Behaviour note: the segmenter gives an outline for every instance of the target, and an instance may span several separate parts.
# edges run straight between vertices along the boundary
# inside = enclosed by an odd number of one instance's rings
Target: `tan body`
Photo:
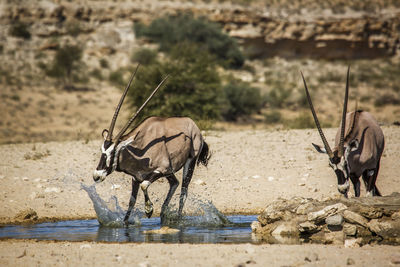
[[[365,111],[356,111],[358,113],[352,112],[347,113],[346,118],[344,145],[344,154],[347,164],[350,178],[353,184],[356,196],[360,196],[360,184],[359,177],[362,176],[366,189],[368,195],[381,195],[375,184],[380,165],[380,161],[384,148],[384,137],[383,132],[378,123],[372,115]],[[336,154],[340,140],[340,128],[336,135],[334,152]]]
[[[344,146],[346,148],[351,149],[351,143],[356,139],[359,143],[358,148],[352,151],[349,151],[348,159],[348,163],[350,170],[350,174],[353,174],[359,178],[365,170],[375,169],[379,163],[382,154],[384,149],[384,136],[382,130],[373,116],[369,112],[363,111],[357,111],[355,124],[353,130],[350,132],[353,122],[354,112],[347,113]],[[335,140],[335,150],[340,142],[340,131],[338,131]]]
[[[123,137],[120,146],[118,160],[118,170],[119,170],[134,176],[137,180],[142,181],[155,172],[159,172],[164,174],[175,173],[183,167],[188,158],[197,158],[200,150],[203,144],[203,138],[199,129],[195,123],[190,118],[184,117],[173,117],[169,118],[151,117],[144,121],[130,133]]]

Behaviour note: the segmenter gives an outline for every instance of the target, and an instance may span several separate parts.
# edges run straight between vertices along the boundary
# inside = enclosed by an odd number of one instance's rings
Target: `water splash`
[[[98,194],[95,187],[95,184],[88,186],[81,184],[81,188],[87,192],[89,196],[92,201],[99,223],[104,226],[111,227],[124,227],[125,225],[123,220],[126,213],[120,206],[116,197],[112,196],[110,201],[112,206],[109,206]],[[132,213],[128,221],[129,225],[140,225],[140,217],[142,217],[143,213],[136,209]]]
[[[207,227],[222,227],[232,225],[233,223],[215,207],[211,201],[204,201],[194,195],[188,197],[185,206],[190,206],[192,211],[190,216],[184,216],[180,217],[178,214],[178,209],[172,202],[164,213],[161,219],[163,226],[176,227],[202,226]],[[126,211],[121,208],[116,197],[112,195],[110,203],[112,204],[107,204],[98,194],[95,187],[95,184],[88,186],[81,184],[82,189],[86,191],[92,201],[99,223],[104,226],[111,227],[125,227],[124,221],[123,221]],[[142,218],[145,213],[138,208],[134,208],[128,221],[129,226],[140,226],[140,218]]]

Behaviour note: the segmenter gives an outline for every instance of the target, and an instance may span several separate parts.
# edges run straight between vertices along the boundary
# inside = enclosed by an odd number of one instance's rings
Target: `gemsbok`
[[[127,212],[123,221],[127,225],[132,210],[135,204],[138,192],[139,185],[144,193],[145,201],[145,212],[147,217],[151,217],[153,210],[153,205],[148,195],[147,190],[151,183],[162,177],[166,177],[169,183],[170,188],[161,209],[161,220],[179,183],[174,173],[178,171],[183,167],[183,177],[179,204],[178,215],[181,216],[187,195],[188,187],[192,177],[196,162],[207,166],[210,157],[209,148],[196,124],[189,117],[171,117],[167,118],[155,117],[150,117],[125,134],[127,130],[140,112],[167,78],[163,79],[149,97],[114,138],[112,134],[119,111],[136,72],[137,67],[122,95],[111,122],[109,130],[103,129],[104,142],[101,148],[102,154],[98,165],[93,175],[94,181],[101,182],[113,171],[123,172],[132,176],[132,191]]]
[[[380,165],[380,161],[384,148],[384,136],[382,130],[373,116],[368,112],[356,109],[354,112],[347,113],[347,109],[349,86],[349,78],[350,66],[347,71],[347,77],[341,125],[337,132],[335,140],[335,146],[332,152],[322,130],[312,103],[311,99],[303,73],[301,73],[305,89],[308,102],[317,128],[325,148],[315,144],[312,144],[318,152],[328,154],[329,158],[329,164],[336,174],[338,183],[338,191],[346,197],[349,190],[349,179],[352,181],[356,197],[360,197],[360,182],[359,177],[362,176],[366,189],[367,195],[377,196],[381,196],[381,194],[376,186],[376,181]]]

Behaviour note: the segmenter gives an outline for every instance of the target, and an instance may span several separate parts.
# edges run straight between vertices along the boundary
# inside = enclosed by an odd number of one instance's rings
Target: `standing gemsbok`
[[[119,111],[132,81],[136,73],[136,69],[123,93],[111,122],[109,130],[103,130],[104,143],[101,148],[102,154],[98,165],[93,175],[94,181],[101,182],[114,170],[132,175],[132,191],[127,212],[124,219],[125,224],[128,224],[128,219],[135,204],[139,187],[143,190],[145,198],[145,213],[150,218],[153,211],[153,205],[146,191],[150,184],[162,177],[166,177],[170,186],[168,193],[161,210],[161,219],[179,183],[174,173],[183,168],[183,175],[178,214],[181,216],[187,194],[188,186],[192,177],[196,162],[206,166],[209,159],[209,148],[196,124],[188,117],[172,117],[168,118],[150,117],[126,134],[125,133],[139,113],[163,83],[167,77],[161,82],[145,102],[131,118],[114,139],[112,134]]]
[[[347,113],[347,108],[349,85],[349,76],[350,66],[347,72],[346,86],[341,124],[336,136],[335,143],[335,147],[332,151],[323,133],[315,111],[309,93],[303,74],[301,72],[305,88],[307,99],[316,125],[324,145],[324,149],[317,145],[313,144],[316,150],[321,153],[327,153],[329,157],[329,164],[335,172],[338,182],[338,190],[347,197],[349,186],[349,177],[352,182],[354,187],[356,197],[360,197],[360,182],[359,177],[362,176],[366,189],[367,195],[378,196],[382,196],[375,184],[380,165],[380,161],[384,148],[384,136],[382,131],[374,117],[369,113],[365,111],[357,110]]]

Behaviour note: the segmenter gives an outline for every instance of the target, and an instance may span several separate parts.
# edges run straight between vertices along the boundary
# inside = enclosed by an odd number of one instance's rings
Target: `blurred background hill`
[[[121,93],[136,65],[140,62],[141,66],[119,120],[123,124],[165,75],[172,74],[167,84],[150,103],[142,117],[153,115],[171,116],[182,115],[193,117],[202,129],[224,129],[263,128],[282,129],[314,127],[304,94],[300,71],[305,75],[318,113],[324,127],[338,126],[344,92],[347,66],[351,64],[350,111],[358,101],[358,108],[371,111],[381,124],[398,124],[400,120],[400,2],[395,0],[324,1],[320,0],[281,0],[259,1],[255,0],[209,1],[73,1],[12,1],[3,0],[0,4],[0,143],[7,143],[99,138],[102,129],[107,128]]]

